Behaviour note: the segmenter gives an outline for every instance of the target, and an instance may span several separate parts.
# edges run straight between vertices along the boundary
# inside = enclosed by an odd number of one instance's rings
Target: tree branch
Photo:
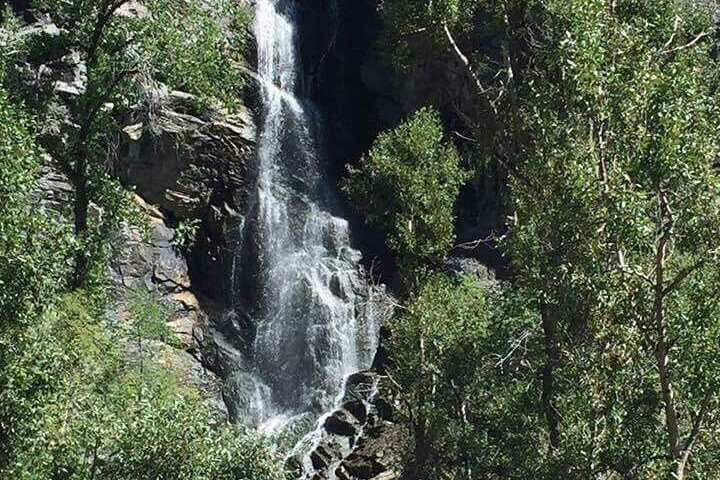
[[[712,397],[712,390],[709,390],[704,396],[699,410],[695,416],[691,432],[684,444],[684,450],[685,448],[684,456],[688,457],[692,448],[699,436],[709,409],[709,404]]]
[[[667,54],[687,49],[692,47],[705,38],[709,36],[709,32],[702,32],[691,41],[684,45],[680,46],[667,50],[662,51],[661,54]]]
[[[708,390],[704,396],[699,410],[695,416],[692,429],[690,434],[684,443],[682,455],[676,469],[676,475],[678,478],[682,478],[687,464],[689,460],[696,442],[699,437],[708,412],[710,402],[713,392],[712,390]]]
[[[468,58],[459,47],[453,37],[448,26],[447,22],[443,21],[443,28],[447,38],[453,50],[458,58],[463,64],[466,67],[467,71],[474,81],[476,87],[482,95],[486,94],[489,88],[485,87],[475,72]]]
[[[706,262],[705,260],[700,260],[694,264],[682,269],[664,290],[662,295],[667,295],[679,287],[686,278],[694,272],[704,266]]]
[[[100,43],[105,29],[115,12],[123,5],[129,2],[131,0],[104,0],[99,13],[87,51],[86,67],[89,73],[90,70],[94,65],[97,59],[97,55]]]

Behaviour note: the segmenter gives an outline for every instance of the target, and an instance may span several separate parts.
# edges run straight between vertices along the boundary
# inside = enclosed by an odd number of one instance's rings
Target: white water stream
[[[360,253],[351,248],[347,221],[330,213],[334,204],[333,186],[325,178],[319,139],[322,125],[311,103],[299,90],[298,76],[302,69],[297,49],[298,39],[295,5],[293,0],[257,0],[254,29],[257,42],[258,70],[262,100],[262,112],[257,149],[256,179],[244,220],[241,245],[236,255],[237,275],[252,281],[236,282],[253,288],[236,287],[234,296],[256,326],[249,362],[252,381],[246,383],[241,414],[247,422],[269,432],[279,432],[297,418],[315,418],[332,408],[342,390],[345,378],[352,373],[368,368],[377,347],[379,317],[361,304],[367,300],[357,292],[368,289],[359,267]]]

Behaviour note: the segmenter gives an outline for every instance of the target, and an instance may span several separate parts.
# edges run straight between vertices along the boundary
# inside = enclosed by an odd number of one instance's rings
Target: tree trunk
[[[681,460],[681,444],[676,401],[673,387],[671,383],[670,342],[668,338],[665,297],[667,292],[665,286],[665,271],[669,245],[673,234],[673,219],[672,214],[665,191],[661,190],[657,193],[659,204],[658,229],[661,233],[655,253],[654,299],[652,312],[656,336],[655,354],[664,406],[664,410],[669,456],[673,464],[668,474],[670,480],[684,478],[684,466]]]
[[[89,261],[86,242],[83,241],[87,238],[88,226],[88,217],[89,199],[87,189],[87,161],[83,154],[76,159],[75,177],[73,180],[75,190],[74,211],[74,230],[76,238],[79,242],[79,246],[75,254],[75,260],[73,280],[73,286],[75,289],[80,288],[86,283],[89,265]]]
[[[549,449],[552,454],[559,446],[560,442],[560,430],[559,432],[560,418],[559,413],[555,407],[554,402],[556,396],[555,375],[555,368],[559,364],[560,356],[559,348],[557,342],[557,322],[550,307],[544,305],[541,309],[542,324],[545,342],[546,362],[543,370],[542,387],[542,400],[544,413],[548,427]]]

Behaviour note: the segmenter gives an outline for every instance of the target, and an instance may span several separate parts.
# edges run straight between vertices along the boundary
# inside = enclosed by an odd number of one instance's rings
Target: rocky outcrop
[[[411,440],[404,426],[396,422],[394,417],[397,407],[397,394],[388,377],[369,371],[354,374],[348,378],[341,406],[326,416],[322,423],[317,439],[307,456],[315,471],[312,475],[312,480],[326,480],[330,479],[349,480],[396,480],[402,477],[402,468],[411,450]],[[290,458],[290,465],[303,461],[298,458]]]
[[[249,162],[254,152],[255,130],[253,118],[248,110],[243,109],[232,115],[213,109],[198,110],[196,99],[190,95],[161,89],[152,94],[143,106],[126,119],[114,169],[121,181],[135,190],[135,201],[144,213],[150,228],[147,232],[126,226],[120,234],[124,245],[111,265],[113,276],[120,288],[147,290],[162,298],[172,308],[168,324],[178,338],[180,349],[158,347],[158,354],[161,361],[204,391],[217,416],[227,418],[227,408],[222,397],[225,372],[219,369],[215,356],[224,345],[210,318],[222,309],[225,299],[224,279],[229,277],[228,264],[231,236],[227,231],[240,221],[237,217],[245,201]]]
[[[228,270],[228,230],[238,223],[238,212],[242,211],[246,196],[246,184],[249,164],[254,151],[255,127],[251,113],[243,108],[233,114],[211,109],[197,111],[196,98],[184,93],[159,90],[149,98],[143,108],[128,119],[115,168],[122,181],[136,189],[137,193],[161,211],[170,226],[180,228],[186,238],[178,239],[188,254],[190,273],[194,288],[216,303],[225,302],[225,284],[220,279],[231,277]]]
[[[153,349],[158,360],[184,382],[199,387],[203,394],[215,420],[227,419],[227,410],[221,396],[221,379],[203,365],[200,346],[204,340],[208,327],[207,316],[200,306],[200,302],[192,290],[187,262],[175,246],[175,232],[168,227],[162,214],[158,209],[149,205],[137,195],[135,201],[144,213],[148,226],[147,232],[125,224],[119,235],[120,250],[110,263],[111,277],[115,284],[114,288],[116,303],[109,317],[122,321],[128,314],[128,300],[135,291],[149,292],[153,301],[162,302],[168,312],[167,325],[177,338],[170,345],[156,342]]]

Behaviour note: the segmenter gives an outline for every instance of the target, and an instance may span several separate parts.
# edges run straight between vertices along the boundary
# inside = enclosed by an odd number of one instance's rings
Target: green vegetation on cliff
[[[210,426],[210,415],[197,391],[183,384],[144,351],[126,351],[133,346],[120,340],[127,335],[122,325],[112,326],[103,321],[103,310],[84,294],[77,292],[62,297],[30,328],[15,332],[12,338],[3,337],[2,355],[10,360],[0,373],[3,388],[0,394],[0,434],[4,440],[0,448],[0,477],[5,478],[36,480],[53,478],[74,479],[119,479],[276,480],[275,457],[262,441],[234,426]],[[128,320],[146,325],[154,320],[144,317]]]
[[[111,174],[114,140],[120,133],[118,119],[145,109],[150,119],[154,109],[163,108],[157,102],[159,88],[180,89],[195,95],[199,106],[219,102],[221,106],[235,107],[244,84],[240,68],[248,16],[244,9],[230,1],[217,2],[212,9],[195,0],[174,1],[154,0],[137,4],[129,0],[97,0],[78,2],[58,0],[33,0],[23,15],[53,20],[51,26],[24,32],[9,22],[2,35],[15,45],[6,55],[13,64],[8,70],[5,87],[15,99],[22,102],[40,125],[37,138],[54,163],[67,177],[74,189],[72,216],[74,222],[76,255],[72,283],[74,287],[82,287],[101,278],[108,252],[106,238],[116,232],[121,221],[128,217],[129,207],[124,191]],[[103,215],[92,215],[91,204],[102,209]]]
[[[219,23],[195,2],[185,2],[182,36],[176,35],[176,26],[166,14],[167,2],[144,2],[157,10],[154,23],[140,13],[122,11],[129,1],[95,1],[86,2],[36,1],[25,14],[52,18],[56,25],[25,29],[7,9],[0,34],[0,221],[0,478],[30,480],[65,479],[278,480],[277,457],[260,437],[215,419],[196,386],[187,385],[176,371],[157,360],[170,342],[165,311],[148,296],[131,301],[126,315],[109,315],[113,305],[106,281],[108,256],[113,254],[120,222],[135,219],[128,208],[127,193],[110,175],[107,160],[112,154],[109,139],[118,133],[116,119],[136,105],[156,79],[194,92],[203,102],[234,101],[243,81],[231,63],[240,59],[224,55],[221,47],[242,45],[240,38],[227,38]],[[73,207],[69,212],[50,204],[39,183],[42,167],[59,167],[74,188]],[[168,65],[168,50],[188,55],[190,60]],[[77,85],[62,75],[74,69],[81,72]]]

